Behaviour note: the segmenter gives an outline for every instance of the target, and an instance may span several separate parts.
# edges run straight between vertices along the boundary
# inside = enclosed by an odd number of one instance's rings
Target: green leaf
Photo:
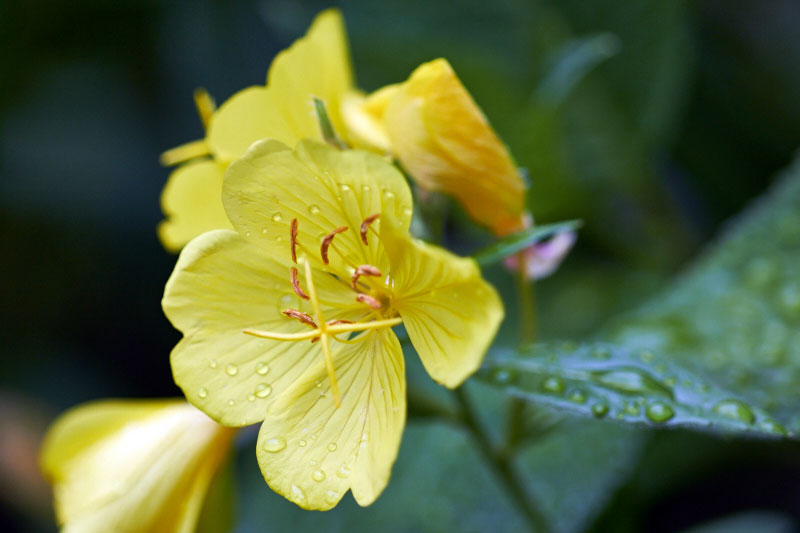
[[[585,417],[604,418],[637,425],[669,427],[685,427],[702,430],[744,432],[773,437],[785,436],[785,430],[764,410],[746,403],[730,392],[647,350],[638,351],[605,343],[592,343],[579,346],[564,343],[551,345],[540,345],[523,350],[521,354],[512,352],[495,359],[481,370],[480,379],[504,388],[510,395]]]
[[[483,379],[505,388],[510,394],[583,416],[599,416],[639,425],[681,426],[706,431],[722,431],[763,436],[796,436],[800,429],[800,237],[800,163],[799,159],[770,193],[758,201],[695,266],[668,289],[640,309],[616,320],[599,337],[607,341],[580,345],[543,345],[523,350],[522,358],[509,355],[489,364],[480,374]]]
[[[570,220],[551,224],[535,226],[513,234],[497,241],[493,244],[473,254],[473,258],[477,261],[479,265],[484,266],[499,262],[508,257],[524,249],[534,243],[561,232],[575,230],[581,227],[583,221],[577,220]]]

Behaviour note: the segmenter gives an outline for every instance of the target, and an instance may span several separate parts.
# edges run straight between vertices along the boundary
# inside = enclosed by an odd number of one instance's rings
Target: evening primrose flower
[[[353,85],[346,34],[340,11],[330,8],[317,16],[305,36],[277,55],[269,69],[266,85],[249,87],[237,92],[217,109],[204,91],[196,92],[195,99],[206,130],[206,138],[171,149],[162,155],[162,163],[169,165],[184,163],[171,174],[162,196],[162,209],[167,217],[159,226],[158,232],[163,245],[171,251],[178,251],[192,238],[208,230],[231,227],[225,215],[220,198],[223,176],[228,165],[242,154],[254,141],[268,137],[293,145],[302,138],[322,138],[313,105],[314,96],[325,102],[330,120],[337,131],[344,132],[344,125],[339,111],[341,98]]]
[[[344,100],[345,117],[352,136],[360,145],[377,150],[390,151],[423,189],[443,192],[456,198],[475,221],[501,236],[524,229],[526,217],[525,206],[525,184],[507,148],[497,136],[486,118],[444,58],[420,65],[404,83],[385,87],[365,98],[353,92]]]
[[[148,531],[190,532],[195,530],[207,489],[228,450],[234,430],[222,427],[183,400],[143,401],[106,400],[79,406],[58,419],[47,435],[41,453],[41,468],[53,485],[56,515],[64,531],[81,532],[112,531],[144,532]]]
[[[274,140],[256,142],[243,157],[230,166],[223,187],[223,204],[236,231],[218,230],[201,235],[186,246],[166,287],[163,304],[166,315],[184,336],[170,355],[174,377],[190,402],[224,425],[241,426],[262,421],[256,457],[270,487],[303,508],[324,510],[333,507],[349,489],[360,506],[371,504],[385,487],[398,450],[406,413],[404,362],[400,343],[391,328],[402,323],[430,376],[447,387],[456,387],[477,369],[503,317],[502,303],[493,288],[483,280],[475,262],[413,239],[408,232],[412,211],[412,197],[401,172],[378,155],[358,150],[341,151],[313,140],[304,140],[293,150]]]

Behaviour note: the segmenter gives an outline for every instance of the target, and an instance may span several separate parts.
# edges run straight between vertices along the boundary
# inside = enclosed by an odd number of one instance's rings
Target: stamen
[[[336,335],[340,333],[364,331],[396,326],[402,323],[402,319],[398,317],[389,319],[377,320],[366,322],[358,322],[351,324],[330,325],[326,327],[327,333],[331,335]],[[302,333],[282,333],[257,330],[248,328],[241,331],[245,334],[266,339],[282,341],[300,341],[313,339],[321,334],[321,330],[319,329]]]
[[[364,245],[368,245],[367,234],[370,226],[379,216],[379,214],[374,214],[365,218],[362,222],[360,227],[360,231],[361,239]]]
[[[354,322],[349,320],[338,319],[336,320],[332,320],[327,323],[329,327],[330,326],[342,324],[354,324]]]
[[[297,310],[291,309],[287,309],[281,312],[286,316],[290,318],[294,318],[298,320],[302,323],[307,325],[313,329],[317,329],[318,327],[315,321],[307,314]]]
[[[324,237],[321,243],[320,253],[324,264],[327,265],[329,264],[328,249],[336,235],[345,231],[349,228],[345,227],[340,227],[335,229],[330,233]]]
[[[371,296],[366,294],[361,293],[356,296],[356,300],[360,302],[365,304],[374,309],[381,309],[382,305],[380,301],[375,298]]]
[[[291,256],[293,263],[297,264],[296,249],[297,241],[298,225],[298,221],[295,217],[291,223],[290,232]]]
[[[355,291],[357,288],[357,282],[360,276],[364,275],[366,276],[379,277],[383,276],[381,272],[378,268],[371,265],[361,265],[357,267],[353,273],[351,281],[352,283],[352,287]]]
[[[304,292],[300,286],[297,278],[298,274],[298,269],[292,266],[290,270],[291,282],[294,290],[297,295],[306,300],[310,300],[310,297]]]
[[[158,161],[165,166],[171,166],[195,158],[209,155],[210,151],[205,139],[202,139],[184,144],[166,151],[161,154]]]

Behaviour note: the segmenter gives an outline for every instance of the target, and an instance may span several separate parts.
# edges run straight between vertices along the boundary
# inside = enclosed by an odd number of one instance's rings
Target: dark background
[[[451,2],[354,0],[340,3],[347,23],[358,85],[368,91],[404,79],[421,61],[446,56],[532,179],[531,199],[538,222],[580,217],[587,221],[576,250],[558,275],[540,285],[541,337],[579,338],[663,285],[714,234],[720,224],[767,187],[776,171],[790,163],[800,140],[800,4],[791,0],[740,1],[536,1],[510,0]],[[168,173],[157,161],[160,151],[203,135],[190,94],[201,85],[221,102],[242,87],[263,83],[272,56],[304,33],[314,15],[329,4],[291,1],[39,1],[0,3],[0,340],[0,519],[20,530],[53,530],[48,489],[35,473],[36,446],[47,423],[61,411],[80,402],[105,397],[160,397],[180,394],[171,379],[168,353],[179,337],[162,314],[159,299],[176,258],[162,250],[154,230],[161,217],[158,199]],[[796,526],[800,492],[797,451],[730,443],[675,432],[651,435],[640,459],[618,475],[602,506],[592,509],[595,526],[669,531],[739,512],[758,510],[753,523],[785,532]],[[602,33],[618,50],[552,103],[543,89],[570,43]],[[241,531],[267,527],[258,498],[272,498],[256,475],[240,479],[239,492],[257,492],[242,504]],[[687,454],[676,469],[658,469],[674,453]],[[453,235],[466,224],[457,212],[448,228]],[[476,247],[461,236],[453,245],[465,252]],[[489,272],[503,288],[510,284],[501,272]],[[252,442],[242,453],[252,468]]]

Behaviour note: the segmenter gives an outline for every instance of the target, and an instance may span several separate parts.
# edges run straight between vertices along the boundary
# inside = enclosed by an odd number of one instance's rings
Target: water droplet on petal
[[[283,450],[286,446],[286,440],[282,437],[275,437],[269,439],[265,441],[262,447],[265,451],[273,453]]]
[[[226,367],[226,373],[230,376],[234,376],[238,374],[238,368],[236,365],[232,364],[228,364]]]
[[[235,401],[234,399],[229,399],[227,403],[230,406],[234,406],[236,402]]]
[[[331,490],[327,490],[329,491],[326,491],[326,498],[325,498],[327,503],[332,505],[336,504],[339,500],[339,494],[336,492]]]
[[[329,452],[333,452],[336,451],[337,447],[337,444],[334,442],[332,442],[328,444],[327,448]]]
[[[749,407],[739,400],[724,400],[716,404],[713,408],[714,412],[722,416],[749,424],[753,423],[755,419],[755,416]]]
[[[213,369],[217,367],[217,363],[216,360],[212,359],[210,359],[209,362],[209,367]]]
[[[306,442],[305,440],[301,439],[300,441],[299,439],[298,446],[301,447],[305,447],[307,443]]]
[[[264,227],[261,231],[262,235],[267,235],[268,233],[268,228]]]
[[[256,399],[256,397],[253,393],[249,394],[247,398],[249,400],[247,401],[254,402]]]
[[[257,386],[255,394],[258,398],[265,398],[270,395],[272,391],[272,387],[270,385],[262,383]]]
[[[301,488],[294,484],[291,484],[291,497],[292,501],[299,503],[300,502],[305,502],[306,496],[304,492]]]
[[[245,237],[251,237],[251,233],[250,231],[246,231],[245,233]]]
[[[256,372],[257,374],[262,376],[266,375],[269,371],[269,367],[266,363],[260,362],[256,365]]]
[[[339,183],[340,190],[343,192],[347,192],[351,190],[349,186],[347,184],[341,183],[340,185]]]
[[[203,399],[207,397],[207,393],[208,394],[206,389],[201,387],[198,391],[198,394],[199,398]]]
[[[645,412],[648,419],[656,423],[663,423],[674,417],[674,410],[667,404],[661,402],[657,402],[647,406]]]
[[[320,470],[315,470],[312,474],[312,479],[317,482],[320,482],[326,479],[326,475],[324,471]]]
[[[320,209],[317,205],[313,204],[308,207],[308,210],[311,215],[316,215],[320,213]]]
[[[282,220],[282,216],[280,213],[276,212],[271,217],[273,222],[279,222]]]
[[[344,479],[345,478],[349,477],[352,471],[347,465],[342,465],[337,472],[337,476]]]

